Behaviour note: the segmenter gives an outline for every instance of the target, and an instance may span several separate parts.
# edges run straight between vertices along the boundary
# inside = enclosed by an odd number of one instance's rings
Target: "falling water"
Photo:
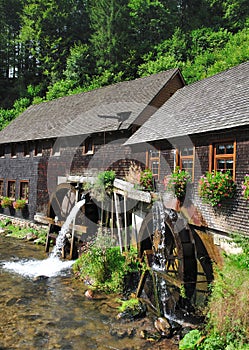
[[[85,204],[85,199],[80,200],[82,201],[77,202],[71,211],[62,227],[56,240],[56,244],[53,249],[48,258],[43,260],[36,260],[24,259],[17,261],[3,262],[3,268],[10,270],[23,276],[33,278],[39,276],[49,277],[53,277],[58,275],[67,270],[73,265],[73,261],[64,261],[60,260],[61,253],[64,243],[67,232],[68,234],[70,224],[76,216],[81,207]]]
[[[71,211],[62,227],[56,240],[56,244],[53,249],[50,255],[50,258],[60,257],[61,256],[61,252],[64,245],[66,234],[68,233],[70,224],[76,216],[81,207],[85,204],[85,199],[80,200],[82,201],[77,202]]]
[[[158,238],[157,249],[154,247],[154,259],[152,269],[154,272],[156,283],[156,287],[159,298],[160,308],[163,315],[165,317],[169,320],[173,319],[174,306],[172,309],[172,305],[176,306],[175,305],[174,300],[172,303],[172,296],[170,293],[165,279],[159,274],[156,272],[165,272],[166,266],[167,261],[166,260],[165,251],[167,248],[165,244],[166,235],[165,216],[165,209],[163,204],[160,200],[154,203],[152,210],[153,216],[153,231],[155,235],[159,235]],[[171,309],[168,305],[171,298]]]

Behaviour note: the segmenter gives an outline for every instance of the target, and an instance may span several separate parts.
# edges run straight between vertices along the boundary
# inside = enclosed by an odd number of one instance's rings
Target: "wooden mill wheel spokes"
[[[163,279],[166,283],[168,291],[168,301],[167,310],[171,309],[172,300],[180,303],[180,307],[189,307],[201,299],[196,295],[202,293],[202,298],[207,294],[208,284],[213,280],[212,264],[207,251],[201,239],[189,226],[179,213],[177,217],[177,222],[173,220],[170,216],[165,215],[165,221],[164,234],[158,229],[154,230],[153,219],[152,213],[149,213],[144,220],[139,231],[138,254],[141,259],[146,258],[148,269],[147,274],[142,274],[138,290],[138,294],[142,292],[142,288],[144,288],[145,293],[155,306],[157,300],[160,305],[160,295],[155,296],[158,291],[157,287],[153,287],[159,279]],[[157,277],[154,277],[155,273]]]
[[[65,221],[75,204],[76,198],[76,192],[75,188],[71,185],[66,183],[64,183],[57,186],[56,190],[52,195],[50,201],[49,216],[53,218],[57,216],[59,221]]]

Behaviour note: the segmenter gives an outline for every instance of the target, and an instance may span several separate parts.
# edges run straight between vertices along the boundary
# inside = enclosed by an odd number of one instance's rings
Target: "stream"
[[[1,286],[0,301],[1,310],[0,317],[0,350],[6,350],[19,349],[23,350],[44,349],[78,350],[97,349],[120,349],[124,350],[147,349],[178,349],[178,346],[174,345],[170,339],[157,343],[151,343],[139,336],[140,328],[144,326],[145,321],[131,322],[121,325],[126,329],[133,329],[131,333],[123,336],[121,331],[117,334],[116,327],[120,327],[120,322],[116,317],[118,312],[116,308],[117,304],[113,297],[101,296],[93,300],[86,299],[85,292],[87,288],[81,281],[75,279],[70,268],[71,262],[64,261],[62,266],[56,267],[54,263],[47,268],[47,274],[42,269],[40,275],[49,275],[49,278],[36,278],[32,270],[37,264],[46,265],[47,256],[43,247],[12,238],[0,235],[0,282]],[[26,274],[28,265],[31,270]]]

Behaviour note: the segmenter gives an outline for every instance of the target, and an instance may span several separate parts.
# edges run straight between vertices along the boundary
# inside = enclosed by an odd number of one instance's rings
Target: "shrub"
[[[92,195],[95,199],[99,201],[103,201],[105,199],[105,195],[111,195],[113,191],[113,184],[116,176],[115,171],[111,170],[107,170],[99,173],[98,174],[96,181],[93,185],[92,190]]]
[[[199,182],[198,191],[199,195],[202,199],[204,203],[207,203],[214,207],[221,206],[221,202],[229,198],[233,198],[236,190],[236,186],[229,171],[225,172],[219,171],[211,171],[213,172],[208,172],[200,178]]]
[[[241,187],[242,187],[242,195],[244,199],[248,200],[249,198],[249,174],[246,174],[244,178],[244,180]]]
[[[79,259],[77,259],[72,268],[77,276],[78,274],[80,278],[94,287],[101,291],[118,293],[124,290],[125,277],[132,271],[137,271],[138,267],[134,257],[135,255],[133,251],[129,252],[127,256],[122,255],[119,247],[115,247],[108,245],[111,243],[109,238],[102,234],[96,240],[86,253],[83,253]]]
[[[190,175],[187,171],[183,170],[181,170],[178,166],[170,176],[166,177],[164,182],[165,190],[171,192],[175,195],[175,197],[181,201],[183,201],[185,197],[187,189],[187,184],[192,182],[191,181],[191,177]]]

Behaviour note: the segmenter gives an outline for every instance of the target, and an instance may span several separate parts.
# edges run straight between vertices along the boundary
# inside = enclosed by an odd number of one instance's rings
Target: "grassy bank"
[[[242,253],[234,255],[228,255],[224,257],[224,264],[222,268],[216,270],[215,280],[213,286],[211,297],[208,304],[206,322],[204,329],[200,330],[194,330],[187,334],[180,342],[179,349],[183,350],[187,349],[216,350],[248,350],[249,348],[249,258],[249,238],[235,238],[235,240],[243,249]]]

